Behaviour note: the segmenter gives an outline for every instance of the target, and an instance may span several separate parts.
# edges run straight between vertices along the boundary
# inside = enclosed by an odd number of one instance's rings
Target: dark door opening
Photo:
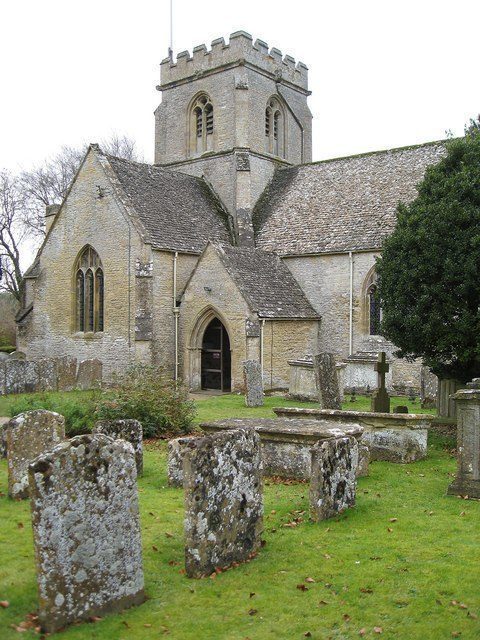
[[[230,343],[227,331],[219,319],[215,318],[210,322],[205,331],[202,344],[201,369],[201,385],[202,389],[212,389],[224,391],[231,391],[231,360]]]

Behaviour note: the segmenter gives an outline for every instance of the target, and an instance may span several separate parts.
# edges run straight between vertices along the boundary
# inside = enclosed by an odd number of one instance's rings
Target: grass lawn
[[[183,574],[183,491],[166,487],[166,446],[163,441],[147,447],[145,454],[145,473],[139,483],[146,589],[149,600],[143,605],[92,624],[75,625],[58,636],[68,639],[150,640],[164,637],[181,640],[223,640],[312,639],[391,638],[410,640],[437,640],[455,637],[474,640],[480,639],[480,526],[480,503],[444,496],[456,463],[437,439],[430,445],[427,460],[407,466],[373,462],[370,476],[359,480],[357,506],[339,517],[316,525],[308,521],[308,484],[277,485],[265,482],[265,546],[255,560],[211,579],[189,580]],[[20,622],[36,608],[36,588],[28,501],[12,502],[7,497],[6,462],[1,460],[0,467],[0,598],[11,602],[9,608],[0,608],[0,639],[35,637],[31,631],[20,634],[9,626]],[[198,421],[235,415],[269,415],[270,406],[292,403],[269,397],[266,409],[243,409],[241,396],[222,396],[200,401]],[[381,635],[374,631],[375,626],[382,629]]]

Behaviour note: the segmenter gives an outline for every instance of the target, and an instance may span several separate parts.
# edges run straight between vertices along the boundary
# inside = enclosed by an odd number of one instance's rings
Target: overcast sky
[[[242,29],[306,63],[310,70],[311,107],[314,117],[314,160],[444,138],[447,128],[460,135],[465,122],[480,111],[479,50],[480,1],[476,0],[329,0],[269,0],[174,0],[174,52],[186,49]],[[154,110],[161,98],[155,87],[159,80],[159,61],[166,56],[169,40],[169,0],[4,0],[1,7],[0,51],[2,86],[0,105],[0,166],[15,169],[37,163],[64,144],[97,141],[115,131],[133,137],[149,162],[153,158]]]

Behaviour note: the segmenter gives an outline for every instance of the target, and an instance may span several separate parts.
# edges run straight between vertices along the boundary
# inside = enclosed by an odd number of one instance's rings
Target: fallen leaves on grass
[[[22,522],[18,522],[17,524],[17,528],[19,529],[23,529],[24,528],[24,524]]]
[[[363,593],[368,594],[372,594],[373,592],[374,591],[370,588],[367,587],[363,587],[359,590]]]
[[[306,585],[302,583],[303,584],[297,584],[296,588],[301,591],[306,592],[304,591],[308,591],[308,587],[306,587]]]
[[[313,578],[309,577],[308,576],[305,580],[305,582],[310,583],[315,583],[315,580]]]
[[[383,628],[378,626],[377,626],[373,628],[374,633],[380,634],[383,633]]]
[[[398,519],[396,517],[392,517],[391,519],[390,517],[390,522],[392,523],[397,522]]]
[[[3,600],[5,601],[0,601],[0,607],[3,608],[8,608],[10,605],[9,601]]]
[[[255,609],[251,609],[248,611],[248,615],[252,616],[257,614],[258,612],[259,611]]]

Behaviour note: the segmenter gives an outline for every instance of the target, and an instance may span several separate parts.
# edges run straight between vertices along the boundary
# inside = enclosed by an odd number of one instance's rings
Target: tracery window
[[[201,94],[194,102],[191,108],[191,130],[193,135],[191,137],[191,150],[196,153],[202,153],[213,149],[214,117],[214,113],[213,106],[209,97],[205,94]]]
[[[370,335],[380,335],[381,327],[381,302],[377,285],[376,283],[372,283],[369,287],[367,292],[369,304],[369,331]]]
[[[90,246],[86,246],[77,259],[75,266],[75,304],[76,314],[75,325],[76,331],[83,332],[102,332],[104,329],[104,275],[101,261],[96,251]]]
[[[284,118],[282,106],[277,98],[273,97],[268,102],[265,112],[265,152],[281,157],[285,157],[284,148]]]

